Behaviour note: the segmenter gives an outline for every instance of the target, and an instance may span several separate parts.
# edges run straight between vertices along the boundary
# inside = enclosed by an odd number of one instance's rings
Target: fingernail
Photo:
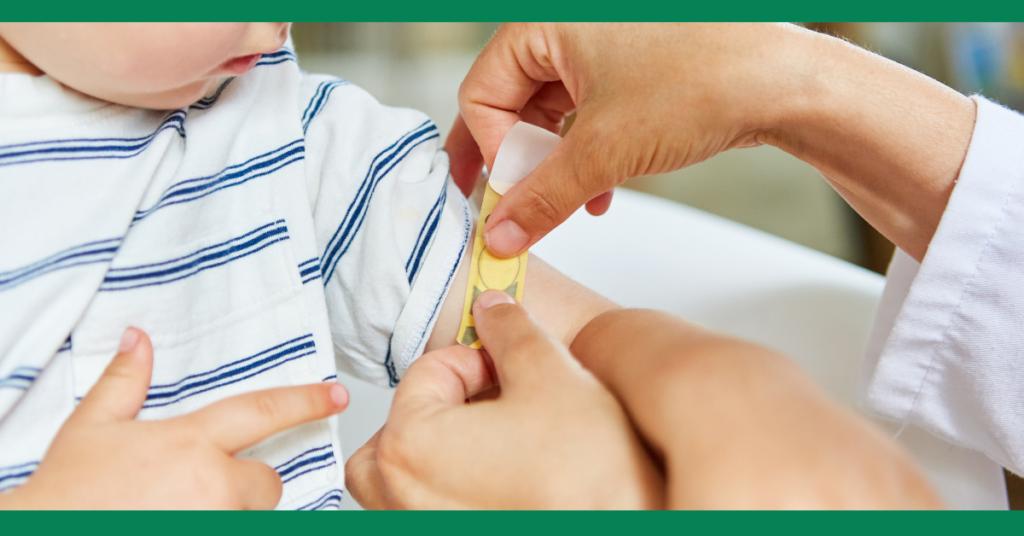
[[[487,246],[492,252],[500,256],[507,257],[516,255],[526,248],[530,237],[522,229],[518,224],[511,220],[507,220],[497,224],[490,232],[485,232],[484,239]]]
[[[484,310],[496,305],[503,304],[515,304],[514,298],[502,291],[498,290],[488,290],[477,297],[474,304],[474,308],[479,308],[479,310]]]
[[[138,330],[129,327],[124,332],[122,336],[118,350],[119,353],[132,350],[136,345],[139,339],[139,334]]]
[[[347,390],[340,384],[335,384],[331,386],[330,393],[330,397],[337,407],[346,407],[349,401],[349,396]]]

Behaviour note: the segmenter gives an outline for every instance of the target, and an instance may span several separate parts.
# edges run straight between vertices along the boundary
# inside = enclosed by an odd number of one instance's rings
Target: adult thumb
[[[520,389],[533,391],[552,382],[564,386],[566,375],[574,373],[579,365],[564,346],[537,325],[527,310],[510,296],[499,290],[488,290],[477,297],[472,308],[477,333],[485,349],[491,358],[503,396]]]
[[[572,215],[579,207],[609,191],[626,179],[617,170],[622,167],[613,162],[611,149],[604,146],[608,137],[601,133],[594,133],[588,122],[580,117],[574,124],[567,135],[538,166],[535,170],[508,191],[496,205],[487,221],[484,232],[485,243],[490,251],[499,257],[511,257],[523,252]]]
[[[151,342],[145,333],[135,328],[127,328],[123,334],[117,353],[95,385],[80,402],[76,413],[94,418],[134,419],[138,413],[146,399],[152,371],[153,353]]]

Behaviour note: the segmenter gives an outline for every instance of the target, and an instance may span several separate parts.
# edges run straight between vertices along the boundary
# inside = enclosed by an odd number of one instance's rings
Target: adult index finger
[[[232,454],[252,446],[277,433],[305,423],[325,418],[341,412],[348,405],[348,394],[344,387],[337,383],[315,384],[271,389],[243,394],[219,401],[195,412],[176,418],[184,425],[197,429],[227,453]]]

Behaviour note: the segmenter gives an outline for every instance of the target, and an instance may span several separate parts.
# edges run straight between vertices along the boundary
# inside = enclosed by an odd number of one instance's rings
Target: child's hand
[[[254,460],[235,459],[234,454],[288,428],[336,414],[347,406],[348,394],[340,384],[320,384],[272,389],[240,395],[218,402],[193,413],[162,421],[138,421],[134,419],[145,401],[152,368],[152,346],[146,334],[129,327],[122,340],[120,350],[102,376],[61,429],[39,467],[24,486],[0,498],[0,508],[89,509],[266,509],[276,507],[283,487],[279,476],[271,467]]]

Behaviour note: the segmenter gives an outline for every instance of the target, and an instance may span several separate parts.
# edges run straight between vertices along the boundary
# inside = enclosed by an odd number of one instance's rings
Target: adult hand
[[[335,414],[347,407],[348,394],[340,384],[321,384],[263,390],[222,400],[193,413],[162,421],[140,421],[134,420],[146,398],[152,370],[152,345],[144,333],[131,327],[124,334],[119,351],[96,384],[61,429],[35,473],[21,487],[1,498],[0,507],[18,509],[268,509],[277,506],[283,485],[277,472],[259,461],[233,458],[234,454],[286,429]]]
[[[483,162],[491,165],[503,137],[515,122],[523,120],[557,132],[566,114],[576,110],[576,120],[562,142],[532,174],[509,191],[493,210],[485,229],[485,240],[493,253],[509,257],[529,247],[585,203],[593,214],[605,211],[611,198],[604,193],[632,177],[670,172],[697,163],[731,148],[772,144],[814,165],[845,198],[880,231],[913,256],[922,258],[947,201],[973,132],[974,104],[966,97],[911,70],[842,41],[786,24],[516,24],[502,26],[475,62],[459,91],[460,114],[446,147],[452,156],[452,174],[464,189],[471,187]]]
[[[662,480],[614,397],[561,346],[535,324],[527,311],[502,292],[490,291],[479,296],[473,308],[478,332],[487,353],[455,345],[423,356],[410,367],[396,391],[387,423],[367,444],[352,455],[346,466],[346,488],[364,508],[650,508],[662,505]],[[493,400],[467,403],[468,399],[499,384],[501,393]]]
[[[664,462],[666,482],[666,506],[676,509],[914,509],[943,507],[910,457],[877,428],[829,398],[793,361],[767,348],[714,333],[660,311],[626,309],[606,312],[588,324],[577,336],[570,351],[609,388],[625,409],[650,450]]]

